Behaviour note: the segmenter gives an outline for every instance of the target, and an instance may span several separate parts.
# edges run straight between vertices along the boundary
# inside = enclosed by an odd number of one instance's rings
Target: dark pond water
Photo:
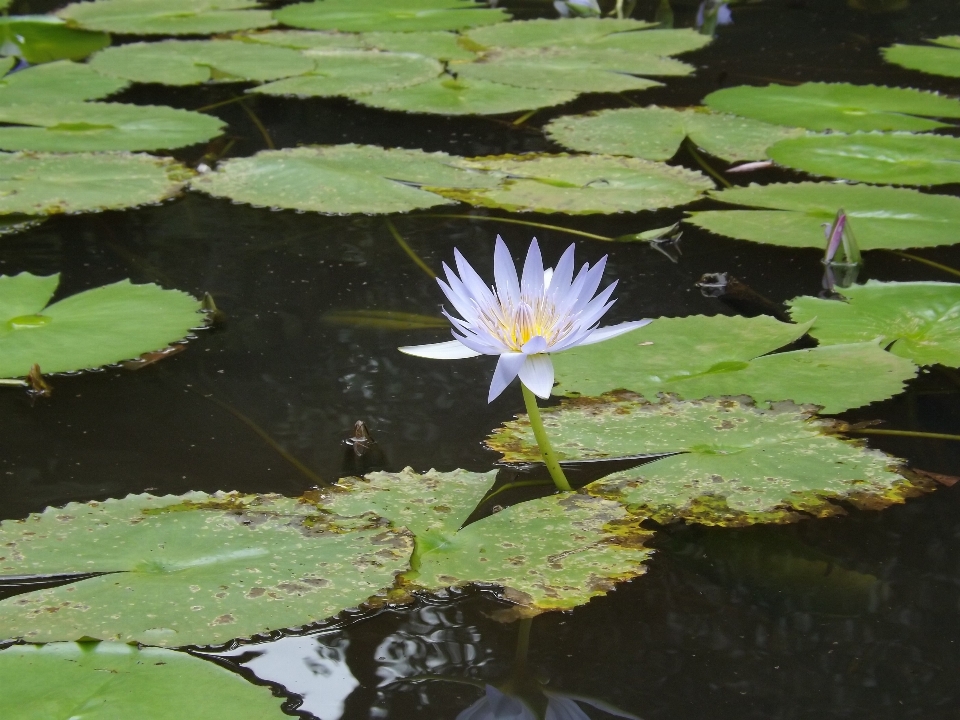
[[[523,409],[519,393],[507,392],[489,406],[484,402],[493,361],[432,362],[400,355],[396,346],[447,339],[445,330],[398,332],[335,326],[324,321],[329,311],[366,309],[435,313],[442,298],[436,286],[395,244],[382,218],[334,217],[260,210],[191,193],[173,202],[132,212],[54,218],[35,230],[1,240],[0,272],[62,273],[59,297],[124,278],[213,295],[230,318],[224,329],[205,333],[183,354],[136,372],[117,370],[55,380],[54,398],[33,404],[18,391],[0,394],[0,518],[17,518],[51,505],[148,491],[156,494],[224,490],[298,494],[315,483],[252,430],[245,417],[322,479],[343,474],[343,439],[357,419],[365,420],[385,453],[385,468],[489,469],[496,457],[479,444],[489,431]],[[554,691],[591,696],[646,719],[960,718],[960,483],[893,509],[783,527],[734,530],[674,527],[660,535],[648,574],[572,613],[538,616],[530,626],[530,670]],[[510,673],[520,628],[490,619],[501,604],[490,594],[470,592],[461,597],[355,618],[310,635],[236,649],[224,663],[283,683],[321,720],[369,718],[452,718],[480,697],[481,689],[457,680],[501,683]],[[960,81],[901,70],[880,61],[878,47],[960,31],[957,0],[915,0],[903,11],[875,15],[850,9],[844,0],[769,0],[734,9],[735,25],[723,28],[712,46],[683,58],[699,67],[697,74],[630,97],[643,104],[691,105],[719,86],[816,80],[912,86],[960,95]],[[609,245],[553,231],[536,231],[549,261],[575,240],[579,257],[593,261],[607,252],[609,278],[619,278],[618,302],[608,320],[732,312],[693,286],[704,272],[729,271],[775,302],[820,290],[819,254],[715,238],[692,227],[685,229],[679,265],[643,245]],[[494,118],[452,119],[387,113],[340,101],[257,97],[252,105],[277,146],[350,142],[440,150],[466,155],[557,150],[538,129],[553,116],[627,104],[617,96],[588,96],[566,106],[540,111],[521,127]],[[439,219],[416,213],[392,218],[409,244],[434,269],[458,247],[490,275],[492,239],[499,232],[519,258],[532,232],[497,222]],[[957,377],[936,369],[920,375],[900,397],[843,415],[849,420],[882,419],[893,428],[960,434]],[[870,443],[929,471],[960,475],[960,445],[943,441],[872,438]],[[523,216],[610,236],[664,226],[682,218],[683,210],[610,217]],[[231,97],[236,87],[169,89],[139,86],[120,99],[197,108]],[[867,254],[865,276],[886,280],[950,280],[936,270],[880,251]],[[265,139],[237,105],[211,111],[230,123],[233,157],[263,150]],[[960,268],[960,246],[917,254]],[[734,182],[798,179],[795,173],[769,172]],[[196,147],[177,156],[195,164],[207,149]],[[654,3],[640,1],[635,17],[652,17]],[[51,3],[20,3],[19,11],[47,11]],[[677,7],[677,24],[693,19],[692,7]],[[523,12],[547,11],[549,5],[523,4]],[[433,680],[395,682],[428,673]],[[584,705],[588,717],[610,717]],[[682,154],[673,161],[697,167]]]

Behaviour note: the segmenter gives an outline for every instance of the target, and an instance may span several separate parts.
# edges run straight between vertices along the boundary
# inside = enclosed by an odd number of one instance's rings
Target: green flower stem
[[[561,491],[568,491],[572,490],[561,468],[547,436],[542,420],[534,393],[521,383],[524,400],[528,416],[544,462],[555,485]]]
[[[732,184],[709,165],[697,150],[695,144],[688,138],[686,138],[686,147],[691,156],[697,163],[705,171],[725,188],[733,188]]]
[[[888,250],[893,254],[918,262],[919,262],[956,276],[960,276],[960,271],[953,268],[919,256],[904,252],[895,250]]]
[[[388,218],[385,222],[387,228],[397,243],[419,268],[425,272],[431,279],[436,279],[437,275],[433,271],[412,248],[404,239],[395,226]]]
[[[960,435],[917,431],[876,429],[851,429],[843,431],[846,433],[856,434],[879,435],[897,436],[945,440],[960,441]]]

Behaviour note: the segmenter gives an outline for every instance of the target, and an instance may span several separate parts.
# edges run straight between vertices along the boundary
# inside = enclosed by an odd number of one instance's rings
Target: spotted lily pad
[[[0,106],[17,105],[50,105],[98,99],[108,96],[127,87],[127,81],[102,75],[89,66],[64,60],[35,66],[0,77]]]
[[[204,35],[267,27],[276,23],[268,10],[259,9],[255,0],[93,0],[73,3],[58,11],[57,15],[74,25],[91,30],[138,35]]]
[[[891,397],[903,391],[904,383],[916,375],[917,369],[913,363],[886,353],[876,343],[851,340],[854,344],[768,354],[797,339],[810,329],[810,322],[795,326],[769,317],[694,316],[679,318],[660,318],[643,329],[606,341],[603,345],[578,347],[553,356],[557,382],[556,395],[598,395],[618,389],[631,390],[653,400],[662,392],[689,399],[730,395],[747,395],[758,401],[790,401],[821,406],[824,412],[835,413]]]
[[[442,191],[444,195],[479,205],[517,211],[578,214],[632,212],[676,206],[695,201],[714,184],[699,172],[640,159],[599,155],[581,156],[532,154],[519,156],[496,156],[462,161],[463,166],[505,175],[508,179],[499,187],[456,192]]]
[[[275,18],[285,25],[316,30],[336,30],[344,32],[457,30],[502,22],[510,18],[503,9],[486,8],[477,3],[466,0],[320,0],[315,2],[305,2],[284,7],[274,13]]]
[[[0,16],[0,53],[20,57],[32,64],[46,63],[58,60],[80,60],[110,44],[110,36],[104,33],[86,31],[71,27],[62,19],[47,15]]]
[[[192,330],[205,324],[198,300],[183,292],[163,289],[153,284],[135,285],[126,280],[80,293],[47,305],[58,285],[59,275],[43,277],[22,273],[15,276],[0,276],[0,370],[0,377],[21,377],[27,375],[34,364],[39,364],[43,372],[52,373],[90,369],[140,356],[184,339]]]
[[[806,83],[796,86],[771,85],[764,87],[739,86],[713,92],[704,99],[704,103],[713,110],[748,117],[765,122],[820,131],[829,130],[844,132],[887,130],[925,131],[947,126],[943,123],[927,118],[960,118],[960,100],[918,90],[877,86],[862,86],[845,83]]]
[[[268,688],[252,684],[239,675],[215,664],[186,653],[151,647],[138,648],[127,644],[106,642],[102,643],[53,643],[45,645],[15,645],[0,652],[0,682],[5,690],[0,696],[0,716],[22,720],[50,720],[54,718],[137,718],[141,720],[173,720],[192,717],[229,717],[234,720],[282,720],[288,717],[280,710],[280,700],[274,697]]]
[[[586,115],[558,117],[546,126],[545,131],[555,141],[575,151],[633,156],[651,160],[668,160],[675,154],[686,137],[710,154],[728,161],[767,159],[766,149],[782,139],[803,135],[803,130],[788,128],[730,115],[694,109],[680,110],[652,107],[606,110]]]
[[[246,41],[306,50],[369,49],[403,53],[412,53],[440,60],[455,61],[473,61],[478,55],[470,49],[471,43],[457,33],[443,31],[342,33],[299,30],[274,30],[238,36]]]
[[[346,519],[318,513],[311,504],[271,495],[207,494],[196,492],[181,496],[132,495],[123,499],[71,504],[0,524],[0,574],[109,573],[47,590],[35,591],[0,600],[0,637],[45,642],[86,637],[163,646],[214,643],[322,620],[362,602],[392,585],[396,574],[407,568],[413,544],[409,536],[367,519]]]
[[[543,421],[559,458],[569,460],[598,460],[652,453],[671,452],[680,453],[608,476],[585,487],[587,493],[625,503],[634,511],[662,522],[684,520],[712,525],[745,525],[762,522],[788,522],[801,518],[800,512],[821,516],[843,513],[836,499],[870,507],[884,507],[920,492],[919,487],[901,475],[898,459],[841,439],[832,432],[832,422],[814,417],[811,410],[787,403],[759,407],[741,398],[728,398],[650,403],[631,393],[621,393],[565,401],[561,406],[542,409]],[[537,461],[539,452],[526,416],[521,416],[494,433],[487,444],[510,462]]]
[[[810,333],[823,344],[830,345],[879,339],[895,355],[909,359],[920,365],[940,364],[952,367],[960,367],[960,284],[935,282],[909,282],[903,283],[870,281],[866,284],[842,289],[846,302],[828,301],[813,297],[800,297],[791,301],[791,315],[801,321],[813,320]]]
[[[832,222],[838,209],[844,209],[860,249],[897,249],[955,244],[960,236],[960,198],[922,193],[912,189],[829,183],[807,183],[754,185],[710,192],[712,198],[723,202],[762,209],[752,210],[711,210],[691,213],[687,221],[713,233],[755,242],[792,247],[824,248],[823,224]]]
[[[948,36],[932,40],[940,47],[914,45],[896,44],[882,49],[882,53],[885,60],[909,69],[916,70],[926,73],[952,77],[960,77],[960,42],[957,36]]]
[[[400,473],[374,473],[362,478],[347,478],[320,500],[322,507],[343,516],[375,513],[415,533],[417,545],[412,571],[405,577],[405,588],[432,591],[474,583],[502,585],[505,597],[519,604],[527,612],[573,608],[609,591],[616,582],[643,574],[643,563],[652,554],[641,545],[651,534],[639,527],[639,518],[630,518],[621,506],[609,501],[568,494],[521,503],[460,529],[462,524],[493,483],[496,472],[481,474],[458,470],[449,473],[429,472],[421,476],[408,468]]]
[[[89,63],[98,73],[134,82],[174,85],[189,85],[212,81],[267,81],[305,73],[314,69],[314,61],[291,49],[231,40],[213,40],[191,41],[168,40],[160,42],[134,43],[113,47],[96,54]]]
[[[73,152],[123,150],[127,151],[169,149],[191,145],[211,139],[222,132],[224,125],[218,118],[200,113],[163,106],[144,106],[116,103],[72,102],[52,105],[40,104],[0,106],[0,122],[12,125],[0,128],[0,148],[11,150],[25,150],[49,152]]]
[[[851,135],[829,135],[809,136],[784,140],[771,147],[768,152],[769,156],[779,164],[814,174],[880,184],[913,185],[934,185],[960,182],[960,138],[932,135],[919,135],[908,133],[859,133]]]

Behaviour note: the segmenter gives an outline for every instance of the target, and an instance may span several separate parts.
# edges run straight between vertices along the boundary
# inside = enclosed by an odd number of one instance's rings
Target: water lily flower
[[[714,31],[717,26],[728,25],[733,23],[732,13],[728,5],[720,0],[703,0],[699,6],[695,21],[695,27],[703,34],[713,35]]]
[[[554,270],[545,272],[537,239],[531,241],[520,280],[506,245],[498,235],[494,257],[495,287],[488,287],[457,249],[455,256],[459,277],[444,263],[446,281],[438,279],[440,287],[461,318],[443,311],[452,324],[454,341],[399,348],[401,352],[425,358],[454,359],[496,354],[499,358],[488,393],[488,402],[494,400],[518,376],[525,387],[541,398],[549,398],[554,380],[554,370],[549,354],[613,338],[648,324],[648,319],[598,328],[599,320],[615,302],[610,300],[616,281],[597,294],[605,266],[606,256],[593,266],[585,264],[574,278],[574,244],[566,249]]]
[[[577,17],[599,17],[601,14],[601,9],[598,4],[597,0],[555,0],[553,4],[558,13],[564,18]]]

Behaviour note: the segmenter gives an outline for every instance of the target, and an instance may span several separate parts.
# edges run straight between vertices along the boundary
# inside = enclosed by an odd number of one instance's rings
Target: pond
[[[752,317],[702,326],[654,324],[626,335],[634,351],[695,332],[728,346],[702,372],[741,370],[774,350],[809,351],[817,341],[785,324],[787,300],[823,293],[823,236],[795,243],[796,223],[778,212],[738,239],[683,221],[680,242],[602,241],[673,226],[698,212],[790,205],[719,201],[702,190],[717,187],[843,179],[914,187],[925,195],[960,197],[953,146],[918,150],[939,180],[876,179],[803,165],[823,150],[802,146],[751,172],[726,172],[749,157],[725,161],[698,140],[656,159],[689,170],[675,199],[583,213],[548,212],[554,199],[487,201],[495,190],[466,184],[522,172],[497,156],[584,150],[559,144],[558,118],[614,109],[697,107],[712,93],[727,88],[820,82],[916,89],[960,97],[960,75],[929,74],[884,61],[880,49],[960,33],[955,0],[766,0],[732,4],[732,24],[719,25],[710,44],[678,55],[694,72],[658,77],[661,86],[581,95],[508,113],[451,115],[393,111],[340,96],[242,95],[252,82],[132,83],[108,101],[200,111],[224,123],[207,137],[153,153],[181,162],[197,187],[99,212],[59,213],[1,238],[0,274],[60,275],[53,301],[123,280],[212,297],[219,312],[177,353],[150,360],[86,372],[46,375],[50,397],[0,387],[0,521],[0,672],[4,718],[190,717],[226,717],[383,718],[809,718],[957,718],[960,605],[960,390],[954,305],[937,320],[948,330],[912,355],[892,343],[810,368],[769,365],[754,397],[735,382],[689,395],[675,418],[657,415],[656,383],[630,385],[655,404],[628,397],[616,411],[636,430],[627,448],[611,419],[593,436],[556,397],[539,403],[575,488],[623,470],[628,480],[673,458],[728,457],[774,440],[759,430],[734,450],[711,440],[665,441],[690,407],[689,434],[698,438],[719,412],[702,397],[727,394],[735,422],[782,421],[812,447],[773,464],[785,475],[807,462],[814,480],[861,462],[875,478],[910,468],[889,487],[827,488],[749,512],[732,511],[738,487],[728,487],[730,507],[699,506],[705,493],[691,489],[687,504],[628,503],[613,491],[562,503],[522,423],[498,447],[530,463],[505,467],[485,440],[527,409],[516,383],[487,403],[495,359],[430,360],[403,354],[397,348],[450,340],[435,274],[460,251],[488,283],[494,274],[494,239],[500,234],[519,266],[534,235],[549,266],[574,242],[577,264],[607,258],[602,286],[619,281],[603,326],[645,318]],[[234,636],[225,628],[182,642],[153,627],[124,637],[94,634],[101,598],[114,618],[146,613],[130,596],[166,598],[165,582],[179,583],[199,598],[221,581],[202,569],[248,556],[243,573],[313,562],[312,542],[344,543],[362,535],[380,549],[339,555],[327,579],[343,597],[284,601],[283,623],[242,625],[243,606],[202,624],[255,627]],[[513,592],[453,564],[428,559],[435,525],[415,540],[409,531],[439,506],[409,511],[407,524],[368,519],[417,478],[409,466],[466,495],[448,503],[497,542],[517,540],[547,568],[599,546],[623,553],[557,579],[515,561],[533,579]],[[367,183],[267,175],[259,203],[221,178],[229,164],[267,150],[350,144],[441,153],[478,160],[442,192],[461,203],[422,199],[435,182],[410,180],[400,191],[419,194],[409,212],[379,211],[393,174],[424,160],[411,156],[355,170]],[[846,207],[864,259],[857,281],[954,283],[960,261],[960,239],[872,241],[872,227]],[[638,0],[630,16],[690,29],[696,21],[696,2]],[[152,297],[100,323],[130,337],[157,324]],[[957,138],[956,114],[895,108],[897,118],[938,117],[945,127],[862,127]],[[726,273],[752,289],[753,296],[718,299],[696,285],[706,273]],[[39,559],[8,540],[48,507],[38,532],[52,544]],[[558,499],[552,507],[585,513],[578,531],[516,510]],[[498,2],[518,20],[558,17],[551,2],[512,0]],[[574,390],[595,376],[557,355],[558,391]],[[182,548],[177,572],[197,572],[196,585],[170,578],[155,548]],[[377,471],[383,487],[330,492],[338,478]],[[426,577],[431,561],[440,583],[396,582],[416,546],[415,568]],[[921,212],[892,194],[862,216]],[[824,323],[833,306],[797,304],[794,321]],[[13,0],[11,14],[53,13],[62,3]],[[160,59],[115,61],[114,75],[152,72]],[[768,104],[798,124],[813,100]],[[185,326],[154,346],[157,350],[203,324],[196,302]],[[613,340],[576,355],[586,367],[600,366]],[[84,666],[124,678],[113,689],[82,674]],[[704,348],[678,342],[670,361],[682,365]],[[857,202],[830,185],[830,214]],[[165,37],[113,31],[113,46]],[[293,186],[323,211],[311,211],[282,196]],[[74,135],[114,120],[65,120]],[[880,310],[914,301],[855,295]],[[93,581],[104,583],[72,607],[69,593]],[[156,612],[206,614],[199,600]],[[530,72],[543,57],[520,54],[515,73]],[[0,123],[30,125],[6,107],[0,95]],[[140,642],[37,646],[27,640]],[[762,401],[815,402],[825,409],[770,406]],[[692,464],[662,474],[680,488]],[[584,185],[557,176],[542,184],[560,190]],[[583,504],[607,502],[606,526]],[[570,545],[577,532],[597,532],[595,544]],[[264,555],[244,538],[255,531],[266,535]],[[360,420],[372,439],[349,444]],[[474,507],[495,480],[504,491]],[[114,342],[106,334],[86,343],[100,350]],[[810,141],[798,130],[777,147]],[[132,531],[155,532],[140,550]],[[277,517],[296,517],[294,539]],[[71,607],[85,618],[57,625]],[[39,317],[45,300],[16,317]],[[134,573],[144,584],[116,591]],[[941,230],[955,234],[960,211]],[[105,196],[126,193],[121,180]],[[838,443],[840,430],[859,443]]]

